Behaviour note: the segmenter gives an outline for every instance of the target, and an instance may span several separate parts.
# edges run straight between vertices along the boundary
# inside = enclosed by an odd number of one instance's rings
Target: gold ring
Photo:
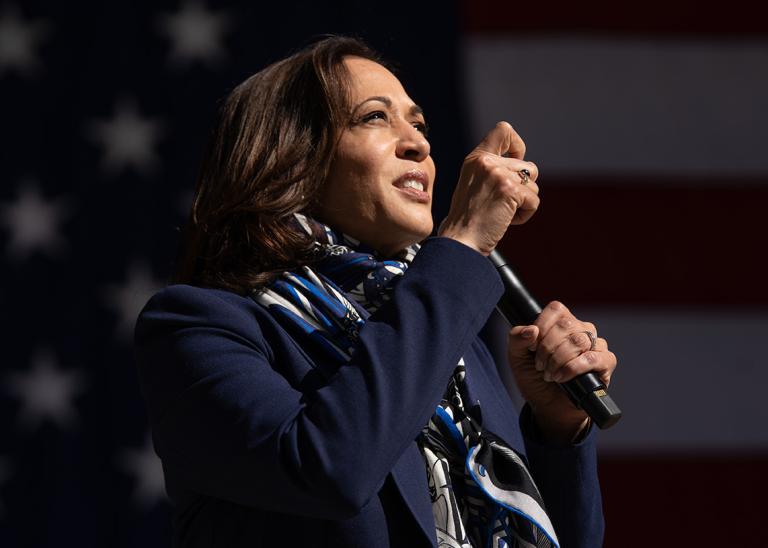
[[[582,332],[586,334],[589,336],[591,344],[589,350],[591,351],[595,349],[596,345],[597,338],[595,333],[586,330]]]

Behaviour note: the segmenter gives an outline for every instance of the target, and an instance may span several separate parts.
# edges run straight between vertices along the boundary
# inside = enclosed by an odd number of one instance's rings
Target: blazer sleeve
[[[247,299],[224,299],[221,292],[181,285],[168,287],[153,297],[139,316],[135,336],[136,357],[142,387],[148,404],[154,442],[166,470],[192,491],[248,505],[312,517],[338,519],[354,515],[375,495],[396,461],[429,419],[460,356],[467,350],[503,292],[500,279],[487,258],[468,247],[447,238],[432,238],[428,239],[395,289],[392,300],[371,317],[360,332],[360,341],[350,363],[339,368],[326,384],[311,391],[301,391],[282,376],[270,350]]]
[[[557,446],[541,443],[536,435],[529,405],[524,405],[520,415],[520,423],[525,442],[526,452],[531,472],[539,489],[562,546],[570,548],[591,548],[603,545],[604,527],[601,493],[598,480],[595,432],[593,428],[583,440],[575,444],[564,446]]]

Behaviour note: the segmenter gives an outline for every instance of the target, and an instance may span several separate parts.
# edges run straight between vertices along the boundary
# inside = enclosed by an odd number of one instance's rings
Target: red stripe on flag
[[[620,303],[707,305],[768,305],[768,270],[766,263],[768,232],[768,186],[728,187],[707,185],[696,187],[675,187],[657,181],[646,185],[623,183],[613,187],[583,186],[574,181],[567,185],[542,182],[540,209],[527,225],[510,228],[500,246],[533,294],[545,302],[553,299],[593,304]]]
[[[599,467],[606,523],[605,548],[646,548],[650,546],[756,546],[764,536],[762,529],[766,505],[763,501],[768,490],[768,455],[720,456],[691,456],[628,457],[601,457]]]
[[[764,34],[768,29],[768,19],[763,16],[756,3],[743,1],[729,2],[725,8],[708,8],[704,3],[687,0],[672,2],[657,0],[619,6],[614,2],[606,0],[588,3],[562,3],[554,7],[551,3],[537,2],[512,2],[508,0],[463,0],[461,4],[463,26],[465,31],[487,34],[495,32],[578,32],[641,33],[710,34],[719,36],[727,34]]]

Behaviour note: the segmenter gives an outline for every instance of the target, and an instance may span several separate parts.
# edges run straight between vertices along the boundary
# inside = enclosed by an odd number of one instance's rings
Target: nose
[[[403,122],[399,140],[397,146],[397,152],[398,157],[418,162],[425,160],[430,155],[430,145],[423,133],[407,122]]]

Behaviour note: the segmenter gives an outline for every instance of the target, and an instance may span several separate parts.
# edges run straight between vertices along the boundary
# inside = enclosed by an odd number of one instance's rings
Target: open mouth
[[[418,201],[424,203],[428,203],[430,199],[428,192],[429,182],[428,176],[424,172],[417,170],[413,170],[405,173],[396,179],[393,184],[399,190],[405,195]]]

